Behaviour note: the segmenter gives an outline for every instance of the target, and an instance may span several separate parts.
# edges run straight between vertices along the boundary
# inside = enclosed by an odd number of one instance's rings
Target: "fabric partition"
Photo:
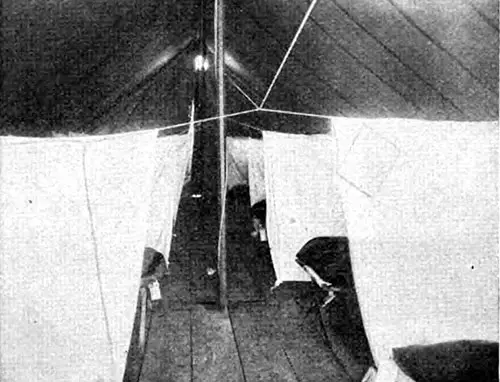
[[[248,146],[247,141],[250,139],[228,137],[226,140],[227,170],[227,189],[230,190],[238,185],[248,185]]]
[[[323,236],[345,236],[345,224],[340,197],[334,179],[336,160],[334,141],[330,135],[294,135],[270,132],[263,132],[264,152],[265,180],[267,200],[267,228],[270,247],[278,284],[284,281],[310,281],[310,277],[295,263],[295,257],[304,244],[314,237]]]
[[[2,381],[122,381],[134,321],[147,226],[146,224],[151,188],[157,130],[112,136],[35,139],[8,137],[0,138],[0,299],[0,376]]]
[[[264,161],[263,140],[252,140],[252,144],[249,157],[248,168],[249,189],[250,197],[250,201],[252,206],[261,201],[266,199],[266,193]]]
[[[186,171],[185,175],[184,184],[190,183],[192,179],[193,165],[193,154],[195,139],[194,113],[194,108],[192,109],[191,122],[189,128],[187,137],[188,141],[187,146],[188,144],[188,149],[189,153],[187,162],[186,167]]]
[[[463,339],[498,340],[498,123],[435,122],[411,120],[370,120],[335,118],[332,122],[339,149],[340,163],[338,177],[343,195],[355,282],[365,327],[375,361],[379,366],[390,365],[392,348],[418,344],[428,344]]]
[[[156,153],[155,166],[148,224],[148,229],[146,242],[146,246],[150,247],[163,254],[167,264],[170,250],[172,235],[185,178],[188,171],[193,151],[191,135],[191,130],[188,134],[180,135],[175,135],[158,138],[156,145]]]
[[[228,190],[238,185],[248,185],[249,187],[251,206],[265,198],[264,165],[263,148],[263,144],[262,140],[252,138],[230,137],[226,139],[227,155],[227,162],[228,170],[227,174]]]

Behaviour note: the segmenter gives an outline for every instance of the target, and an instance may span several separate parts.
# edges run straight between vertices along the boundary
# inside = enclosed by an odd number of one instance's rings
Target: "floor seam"
[[[239,343],[237,339],[236,334],[234,327],[233,322],[230,311],[228,308],[228,316],[233,336],[233,337],[236,347],[238,357],[243,376],[243,382],[247,382],[246,375],[240,350]]]

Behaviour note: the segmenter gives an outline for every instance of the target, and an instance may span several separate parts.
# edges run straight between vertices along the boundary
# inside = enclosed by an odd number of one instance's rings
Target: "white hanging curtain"
[[[157,130],[112,136],[36,139],[0,137],[0,300],[0,380],[5,381],[122,381],[135,313],[147,226]]]
[[[250,138],[242,138],[228,137],[226,140],[227,172],[227,189],[230,190],[236,186],[241,185],[248,185],[248,169],[249,151],[248,149]]]
[[[188,142],[187,144],[189,148],[189,153],[186,168],[184,183],[190,182],[192,177],[193,155],[194,144],[195,134],[195,103],[192,99],[190,110],[190,121],[188,133]]]
[[[251,206],[265,198],[264,166],[263,149],[263,141],[258,139],[252,138],[228,137],[226,140],[228,171],[227,178],[229,190],[238,185],[248,185],[249,187]]]
[[[498,123],[433,122],[410,120],[370,120],[334,118],[332,122],[339,147],[340,164],[338,173],[343,192],[355,282],[365,327],[375,360],[382,367],[391,358],[392,348],[416,344],[426,344],[463,339],[498,340]]]
[[[263,132],[264,146],[265,178],[267,201],[267,223],[268,237],[278,284],[284,281],[310,281],[310,277],[295,262],[296,254],[309,240],[319,236],[345,236],[345,227],[341,201],[334,180],[336,161],[334,141],[330,135],[319,135],[307,136],[268,132]]]
[[[184,183],[186,176],[190,169],[191,159],[193,152],[193,140],[194,130],[190,129],[188,134],[167,136],[159,138],[156,143],[156,150],[155,167],[148,223],[148,229],[146,242],[146,246],[154,249],[163,254],[167,263],[170,250],[172,235]]]
[[[249,185],[250,201],[252,206],[266,198],[265,172],[263,142],[262,140],[253,139],[248,162],[248,173]]]

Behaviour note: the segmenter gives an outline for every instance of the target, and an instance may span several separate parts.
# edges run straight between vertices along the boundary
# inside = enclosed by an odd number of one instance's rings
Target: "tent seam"
[[[463,115],[467,115],[460,107],[456,105],[453,99],[444,94],[442,90],[439,89],[433,84],[426,79],[412,66],[404,61],[400,56],[376,36],[357,20],[342,6],[335,0],[333,0],[333,3],[355,24],[363,31],[369,36],[373,39],[385,50],[390,54],[399,62],[406,68],[414,74],[424,84],[432,89],[439,96],[446,102],[447,102],[456,110]]]
[[[411,18],[392,0],[387,0],[397,11],[401,15],[405,21],[418,31],[419,33],[425,37],[435,46],[440,50],[447,55],[454,61],[476,82],[478,87],[488,93],[496,95],[499,94],[492,91],[484,85],[483,81],[470,69],[454,54],[447,49],[442,43],[433,37],[417,24],[417,22]]]

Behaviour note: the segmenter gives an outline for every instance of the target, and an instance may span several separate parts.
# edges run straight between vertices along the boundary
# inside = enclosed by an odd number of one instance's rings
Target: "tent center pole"
[[[215,0],[215,13],[214,22],[216,41],[216,63],[215,61],[218,85],[218,104],[219,138],[220,189],[219,194],[219,203],[221,223],[220,227],[218,249],[218,264],[219,286],[219,300],[221,309],[226,311],[228,303],[227,292],[227,262],[226,239],[226,218],[225,214],[226,192],[226,164],[225,141],[225,120],[223,116],[225,115],[225,99],[224,76],[224,0]]]

